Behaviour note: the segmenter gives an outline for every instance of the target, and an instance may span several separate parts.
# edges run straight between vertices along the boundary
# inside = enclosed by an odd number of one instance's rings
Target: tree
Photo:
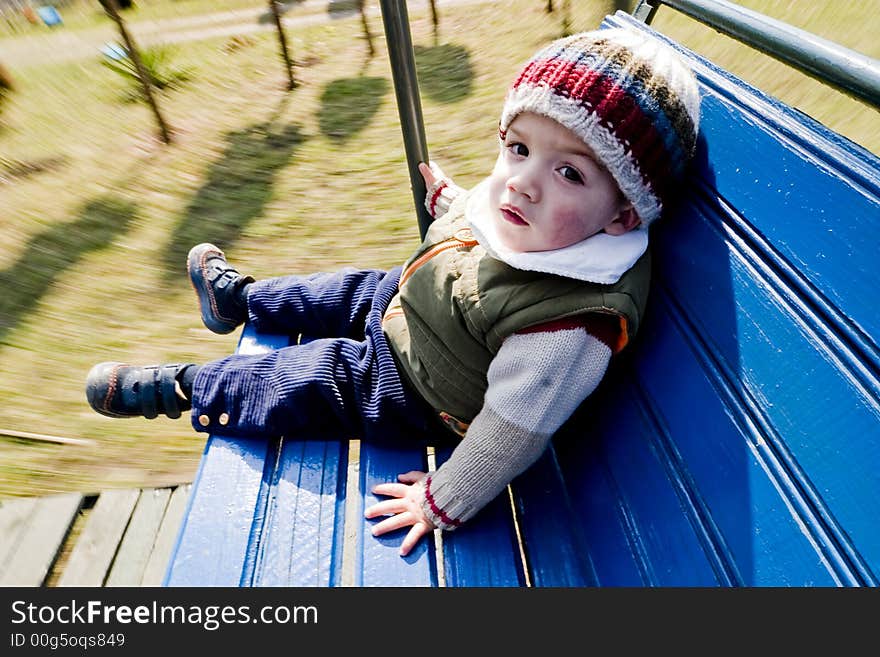
[[[362,19],[365,37],[368,45],[369,56],[373,57],[375,53],[375,50],[365,10],[365,0],[359,0],[359,9]]]
[[[280,3],[276,0],[269,0],[269,7],[278,31],[280,45],[282,58],[288,77],[288,89],[291,90],[297,86],[293,75],[293,64],[289,55],[286,37],[281,18],[281,12],[279,8]]]
[[[143,65],[139,52],[118,11],[118,0],[99,0],[109,17],[116,23],[128,54],[134,64],[143,89],[145,98],[156,119],[162,141],[167,144],[171,142],[170,130],[158,106],[149,76]]]
[[[430,0],[430,6],[432,18],[433,30],[435,45],[438,38],[439,23],[439,19],[437,10],[435,0]]]

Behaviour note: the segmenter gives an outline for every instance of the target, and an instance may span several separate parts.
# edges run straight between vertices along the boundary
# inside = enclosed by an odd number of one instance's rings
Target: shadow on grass
[[[113,196],[104,196],[90,202],[81,210],[76,221],[54,226],[33,238],[17,261],[0,273],[0,289],[4,290],[0,298],[0,342],[5,342],[6,337],[37,304],[56,279],[75,264],[77,260],[87,253],[110,244],[116,237],[124,232],[136,214],[136,206]]]
[[[469,52],[462,46],[450,44],[443,44],[431,47],[415,46],[414,50],[417,74],[421,93],[436,102],[447,103],[459,101],[469,95],[472,90],[473,70],[471,65]]]
[[[380,107],[389,89],[389,83],[385,77],[375,77],[361,76],[354,78],[345,78],[332,81],[325,88],[321,97],[321,108],[319,123],[321,133],[329,138],[340,142],[346,140],[367,126]]]
[[[186,257],[191,247],[202,242],[210,242],[227,250],[240,236],[249,222],[260,214],[270,197],[276,176],[288,163],[296,149],[306,140],[300,125],[292,124],[278,126],[270,121],[253,125],[245,129],[228,133],[226,151],[209,169],[206,182],[196,194],[172,234],[172,241],[164,251],[163,266],[166,284],[178,280],[184,270]]]

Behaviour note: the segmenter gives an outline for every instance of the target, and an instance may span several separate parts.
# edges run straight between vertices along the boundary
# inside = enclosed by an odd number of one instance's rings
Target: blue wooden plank
[[[789,266],[833,306],[846,308],[854,330],[872,345],[875,357],[880,340],[880,316],[872,306],[861,301],[874,295],[880,281],[880,273],[875,260],[876,245],[880,243],[880,203],[877,190],[866,189],[847,176],[847,171],[832,170],[825,161],[806,159],[800,151],[801,146],[782,142],[779,135],[735,113],[727,100],[710,96],[704,100],[704,134],[713,146],[709,156],[710,172],[720,193]],[[715,152],[723,153],[723,157],[712,157]],[[750,127],[748,138],[742,137]],[[801,294],[808,290],[803,284]]]
[[[514,490],[521,511],[520,524],[534,585],[539,586],[635,586],[686,585],[713,586],[724,580],[695,527],[698,523],[693,510],[687,508],[668,473],[669,467],[654,443],[657,428],[646,421],[645,410],[635,403],[632,386],[622,384],[620,372],[614,371],[595,394],[554,437],[554,448],[516,482]],[[527,488],[522,488],[522,480],[534,479]]]
[[[514,494],[521,512],[520,525],[534,586],[643,586],[649,583],[641,557],[633,540],[629,516],[603,454],[605,437],[597,430],[593,417],[595,400],[612,413],[617,412],[614,401],[598,391],[554,437],[554,453],[543,458],[519,479],[528,481],[533,477],[541,477],[540,482],[521,490],[519,480],[515,483]],[[537,496],[530,493],[544,485],[548,489]],[[574,556],[572,564],[565,561]]]
[[[847,364],[836,358],[813,322],[803,321],[771,295],[755,295],[751,277],[744,280],[742,269],[737,265],[733,271],[742,338],[739,378],[760,411],[767,443],[776,450],[794,485],[804,490],[821,521],[829,527],[830,537],[855,560],[850,566],[876,583],[880,570],[880,531],[876,519],[880,514],[880,501],[876,494],[880,486],[880,404],[874,391],[861,385]],[[861,562],[866,559],[873,575]]]
[[[621,506],[620,497],[610,472],[602,456],[602,445],[598,434],[591,429],[584,433],[583,428],[592,426],[592,422],[583,423],[583,411],[567,429],[554,440],[557,461],[563,472],[567,463],[569,474],[563,476],[573,512],[567,518],[568,523],[583,536],[585,548],[583,559],[589,559],[592,583],[598,586],[645,586],[645,576],[634,549],[626,514]],[[551,535],[530,531],[527,542],[531,553],[540,542],[549,542]],[[552,561],[542,580],[544,586],[556,586],[559,573],[553,570]],[[553,504],[542,513],[553,514]],[[532,516],[541,513],[539,508]],[[577,468],[571,467],[576,462]]]
[[[597,586],[598,580],[592,565],[592,556],[588,541],[581,533],[579,523],[573,522],[574,510],[558,463],[555,449],[551,446],[541,458],[512,483],[512,492],[517,510],[520,533],[528,566],[529,580],[533,587],[570,587]],[[585,436],[567,436],[564,428],[555,439],[564,440],[568,437],[575,440],[583,440]],[[615,551],[627,546],[622,541]],[[597,487],[597,481],[593,481],[594,491]]]
[[[364,508],[386,498],[374,495],[370,490],[377,484],[397,481],[397,475],[413,470],[427,471],[427,453],[425,448],[417,443],[413,446],[390,446],[362,443],[360,451],[355,564],[355,585],[369,587],[383,586],[406,587],[433,587],[438,585],[436,554],[433,539],[424,539],[405,557],[399,556],[399,548],[406,530],[394,532],[377,537],[371,536],[370,529],[382,518],[366,520],[363,516]]]
[[[805,532],[804,521],[792,508],[792,502],[779,492],[784,483],[773,472],[766,446],[737,408],[737,400],[724,388],[721,374],[695,356],[694,334],[683,334],[668,315],[670,311],[662,301],[654,306],[655,320],[646,327],[636,369],[640,385],[662,417],[670,443],[686,481],[693,481],[691,494],[711,515],[719,533],[716,544],[731,555],[742,583],[749,586],[814,585],[833,585],[836,577],[828,560],[836,558],[817,549],[816,540]]]
[[[256,586],[339,586],[342,582],[342,558],[344,538],[344,509],[348,456],[348,441],[313,441],[284,439],[277,467],[272,479],[265,524],[262,533],[252,581]]]
[[[509,496],[504,492],[463,525],[452,532],[446,532],[443,536],[443,557],[445,584],[449,587],[501,587],[524,586],[526,582]],[[438,467],[450,457],[452,450],[448,448],[436,449],[435,457]]]
[[[258,500],[268,455],[275,454],[269,440],[234,440],[211,435],[208,440],[192,490],[189,503],[164,581],[164,586],[240,586],[250,538],[255,519],[261,513]]]
[[[656,448],[656,437],[660,428],[649,421],[630,384],[615,382],[613,395],[602,404],[594,400],[596,431],[601,441],[600,458],[615,499],[615,507],[630,546],[630,555],[639,570],[645,586],[714,586],[719,584],[719,568],[715,554],[707,549],[702,535],[696,531],[698,523],[692,509],[680,495],[676,480],[669,475],[670,465],[664,453]],[[579,464],[560,453],[561,465],[567,479],[578,482],[583,475]],[[615,584],[605,577],[604,563],[595,558],[594,563],[600,585]],[[588,487],[571,492],[577,504],[583,504]]]
[[[264,439],[232,439],[213,435],[208,437],[189,500],[163,583],[167,586],[237,586],[250,583],[247,578],[249,550],[253,540],[252,533],[260,530],[266,502],[266,491],[262,484],[271,474],[277,452],[277,441]],[[237,353],[259,353],[284,346],[290,342],[286,336],[257,335],[251,326],[245,326],[239,341]]]
[[[797,489],[791,495],[816,509],[802,513],[803,521],[817,533],[819,542],[837,542],[851,565],[842,567],[842,578],[851,569],[863,580],[876,582],[880,555],[880,529],[873,520],[880,512],[880,501],[874,493],[880,484],[880,384],[825,316],[800,303],[797,296],[761,256],[723,230],[716,214],[697,203],[681,222],[672,223],[657,234],[665,255],[658,267],[666,286],[683,307],[710,352],[716,354],[731,386],[738,390],[750,422],[757,425],[754,443],[770,446],[789,485]],[[696,272],[694,276],[683,276],[684,271]]]

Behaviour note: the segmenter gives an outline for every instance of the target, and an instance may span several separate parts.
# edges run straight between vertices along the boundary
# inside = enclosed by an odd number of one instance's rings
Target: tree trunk
[[[365,0],[360,0],[359,5],[364,31],[365,37],[367,41],[369,54],[371,58],[375,55],[375,51],[373,43],[372,36],[370,32],[369,25],[365,11]]]
[[[439,19],[435,0],[430,0],[430,5],[432,18],[434,39],[436,44],[438,38],[439,26]]]
[[[101,3],[109,17],[116,23],[130,58],[134,64],[143,89],[144,95],[155,116],[159,128],[161,140],[168,145],[171,141],[170,131],[161,113],[155,98],[149,76],[144,67],[137,48],[118,11],[117,0],[102,0]]]
[[[269,4],[278,32],[282,57],[288,77],[288,89],[291,90],[297,86],[293,75],[293,64],[289,56],[285,32],[283,26],[277,0],[269,0]]]
[[[12,76],[2,63],[0,63],[0,95],[1,97],[4,91],[12,91],[15,87]]]

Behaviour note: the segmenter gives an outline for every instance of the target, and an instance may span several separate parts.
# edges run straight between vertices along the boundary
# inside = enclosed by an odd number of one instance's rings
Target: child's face
[[[624,198],[610,173],[598,163],[589,147],[570,130],[549,118],[528,111],[517,116],[510,125],[489,181],[490,205],[498,235],[506,247],[517,252],[543,251],[567,247],[604,230],[610,234],[621,234],[638,225],[638,218],[631,206]]]

